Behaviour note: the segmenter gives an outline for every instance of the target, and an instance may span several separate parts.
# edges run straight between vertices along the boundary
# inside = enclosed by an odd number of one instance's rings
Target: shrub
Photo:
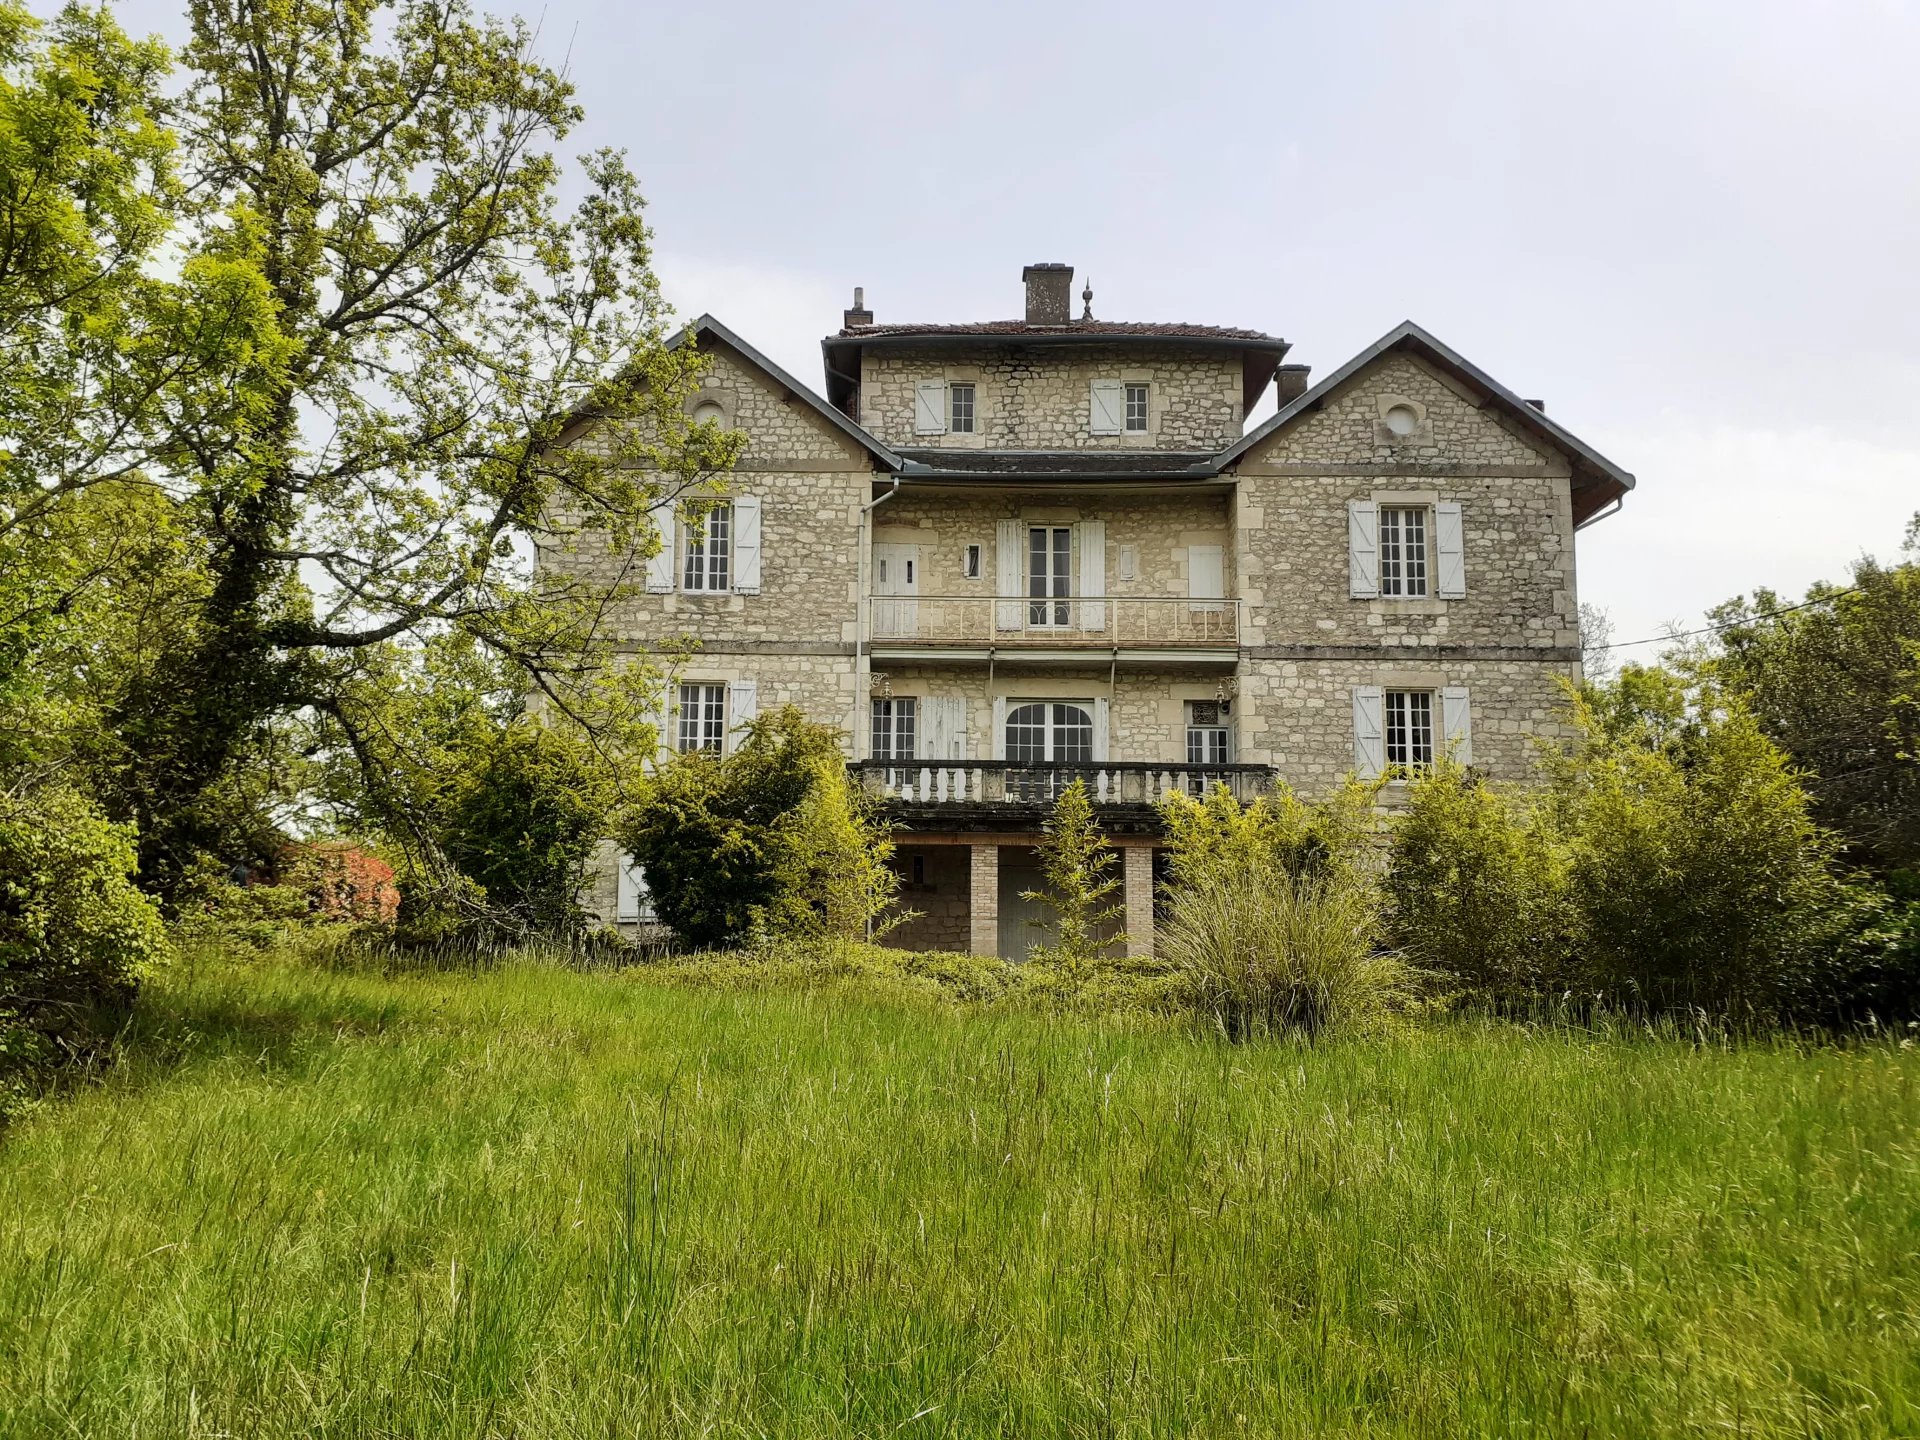
[[[168,953],[166,937],[157,909],[130,881],[137,861],[129,829],[109,823],[81,796],[59,789],[20,796],[0,796],[0,1112],[29,1081],[34,1071],[55,1061],[84,1054],[123,1022],[142,976]]]
[[[1366,791],[1354,786],[1319,806],[1307,805],[1286,791],[1244,807],[1220,786],[1201,802],[1175,795],[1162,810],[1173,864],[1156,950],[1184,983],[1192,1002],[1233,1040],[1287,1029],[1312,1034],[1377,1022],[1413,999],[1413,976],[1402,959],[1380,947],[1380,904],[1355,799]]]
[[[696,751],[677,756],[650,780],[618,828],[618,839],[643,870],[659,917],[684,945],[713,949],[758,937],[865,937],[893,904],[899,881],[889,865],[892,844],[868,797],[856,789],[848,776],[836,730],[811,722],[790,705],[748,723],[737,750],[723,757]]]
[[[1547,818],[1530,804],[1498,791],[1457,765],[1443,764],[1412,783],[1407,810],[1396,821],[1385,880],[1388,934],[1413,965],[1476,998],[1501,1002],[1523,1001],[1576,984],[1574,923],[1565,848]]]
[[[1043,889],[1026,893],[1024,897],[1044,905],[1054,917],[1053,943],[1035,948],[1034,960],[1055,966],[1071,977],[1082,978],[1123,937],[1113,933],[1112,922],[1122,915],[1125,906],[1111,899],[1122,883],[1114,871],[1118,856],[1095,824],[1085,781],[1077,778],[1062,791],[1047,822],[1039,852],[1042,861]]]

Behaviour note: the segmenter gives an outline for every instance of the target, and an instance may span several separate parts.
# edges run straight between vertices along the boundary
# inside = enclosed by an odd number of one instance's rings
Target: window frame
[[[1145,434],[1149,432],[1151,408],[1151,386],[1149,382],[1133,381],[1123,381],[1123,397],[1122,434]],[[1138,399],[1137,425],[1135,409],[1136,394]]]
[[[701,752],[725,754],[729,696],[727,683],[723,681],[684,680],[678,683],[674,720],[674,753],[679,754]]]
[[[948,433],[969,435],[977,433],[977,381],[950,381],[947,385],[947,411]],[[964,390],[965,396],[964,424],[962,424],[961,394]]]
[[[1381,730],[1383,773],[1390,778],[1405,779],[1428,772],[1434,767],[1436,753],[1436,726],[1441,710],[1439,692],[1430,688],[1410,687],[1383,687]]]
[[[1433,597],[1434,507],[1425,503],[1378,503],[1375,536],[1378,598],[1397,600],[1427,599]],[[1416,532],[1410,537],[1407,533],[1410,522]]]
[[[680,570],[680,589],[687,594],[709,594],[730,593],[733,581],[734,508],[731,501],[719,501],[699,512],[687,515],[682,526],[685,535]]]
[[[1072,628],[1074,608],[1071,602],[1075,591],[1076,534],[1074,525],[1027,522],[1024,562],[1026,629],[1057,630]],[[1042,555],[1046,557],[1045,574],[1039,574],[1036,559]],[[1033,541],[1038,534],[1046,537],[1044,547],[1037,551]],[[1043,584],[1050,588],[1036,593],[1034,586]]]
[[[964,545],[962,579],[977,580],[983,578],[984,547],[977,542]]]
[[[1096,703],[1091,700],[1022,698],[1009,700],[1006,716],[1002,724],[1001,747],[1007,765],[1059,764],[1092,765],[1098,720]],[[1028,756],[1015,759],[1013,735],[1017,715],[1036,706],[1043,712],[1039,723],[1023,722],[1023,730],[1037,730],[1041,737],[1039,758]],[[1086,756],[1063,759],[1059,753],[1061,734],[1067,730],[1078,732],[1084,729]],[[1061,711],[1076,710],[1084,719],[1084,723],[1064,720]]]
[[[918,696],[871,697],[869,726],[870,758],[888,764],[902,764],[916,759],[919,736]],[[881,738],[884,733],[887,740],[883,747]],[[904,753],[900,743],[904,735]]]

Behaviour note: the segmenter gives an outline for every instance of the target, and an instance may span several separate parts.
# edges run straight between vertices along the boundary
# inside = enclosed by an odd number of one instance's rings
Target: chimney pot
[[[1055,262],[1029,264],[1023,270],[1022,277],[1026,290],[1025,323],[1035,326],[1064,326],[1071,323],[1071,283],[1074,271],[1071,265]]]
[[[1277,369],[1275,375],[1276,398],[1283,408],[1308,390],[1309,366],[1302,364],[1282,364]]]
[[[853,307],[843,312],[843,327],[848,329],[871,326],[874,322],[874,315],[864,306],[864,287],[855,286],[853,293]]]

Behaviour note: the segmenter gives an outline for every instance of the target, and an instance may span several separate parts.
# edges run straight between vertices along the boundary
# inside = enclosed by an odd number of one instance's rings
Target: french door
[[[1091,764],[1094,756],[1094,720],[1089,708],[1069,702],[1030,702],[1015,706],[1008,712],[1005,730],[1005,756],[1010,767],[1050,764]],[[1059,771],[1043,770],[1024,775],[1010,768],[1006,782],[1010,792],[1020,799],[1054,799],[1074,778]]]
[[[1073,531],[1071,526],[1033,526],[1028,530],[1028,628],[1067,628],[1071,623],[1071,561],[1073,546]]]

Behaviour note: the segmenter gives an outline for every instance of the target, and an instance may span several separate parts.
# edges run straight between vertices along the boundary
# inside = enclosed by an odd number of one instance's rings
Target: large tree
[[[372,650],[452,626],[509,656],[560,709],[596,670],[598,623],[625,580],[618,559],[649,547],[646,512],[664,491],[698,485],[731,462],[736,439],[684,419],[682,401],[700,363],[690,350],[668,350],[636,182],[617,153],[582,157],[576,205],[562,209],[566,173],[552,152],[581,118],[567,80],[535,58],[527,26],[478,16],[461,0],[195,0],[177,101],[160,103],[161,58],[151,46],[125,51],[116,83],[95,91],[126,106],[125,164],[155,177],[131,195],[123,250],[143,260],[164,251],[167,267],[140,266],[124,314],[103,325],[117,386],[88,391],[80,364],[43,389],[97,441],[40,472],[33,485],[43,506],[107,473],[138,474],[177,503],[205,573],[179,644],[121,697],[115,722],[127,748],[120,804],[139,824],[146,881],[167,891],[219,828],[202,802],[248,743],[276,718],[307,709],[348,726]],[[64,332],[91,302],[57,275],[5,316],[9,331]],[[584,530],[615,559],[589,584],[533,574],[533,546],[574,544]],[[623,416],[584,447],[559,443],[584,416]],[[108,27],[102,11],[73,10],[64,25]]]

